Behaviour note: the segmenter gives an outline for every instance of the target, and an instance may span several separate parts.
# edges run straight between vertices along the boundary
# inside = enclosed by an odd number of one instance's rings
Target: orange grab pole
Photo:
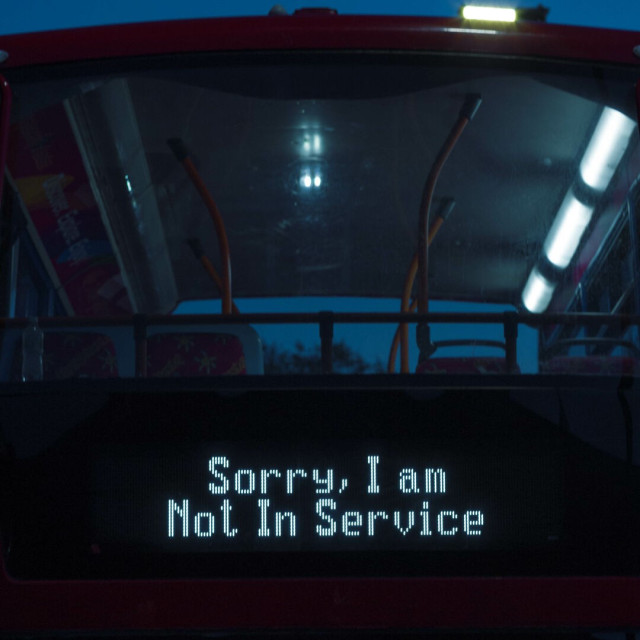
[[[428,239],[429,219],[432,200],[438,178],[445,163],[462,134],[466,126],[472,119],[480,106],[482,99],[478,94],[472,94],[467,96],[456,122],[440,151],[433,165],[424,187],[419,216],[418,235],[418,313],[423,314],[428,313],[429,292],[428,277],[429,247]],[[423,326],[419,325],[417,331],[418,345],[421,360],[425,355],[425,348],[430,341],[429,336],[429,328],[427,324]]]
[[[401,323],[396,330],[392,343],[389,356],[387,369],[389,373],[393,373],[395,369],[395,361],[399,344],[402,344],[401,355],[401,372],[408,372],[409,368],[408,325],[405,323]],[[401,312],[414,311],[417,305],[417,300],[411,301],[411,294],[418,266],[418,257],[415,252],[405,279],[401,304]],[[432,225],[429,233],[428,240],[429,244],[432,243],[446,217],[438,216]]]
[[[218,273],[213,265],[209,259],[206,255],[201,255],[200,261],[203,266],[209,275],[216,285],[222,297],[224,294],[224,284]],[[240,314],[239,310],[236,305],[232,299],[232,310],[233,314]]]
[[[408,309],[410,294],[417,271],[419,279],[417,302],[418,314],[428,313],[428,302],[429,298],[428,283],[428,270],[429,246],[432,239],[430,224],[430,209],[438,178],[446,161],[456,145],[466,126],[474,117],[482,101],[481,95],[471,94],[466,98],[457,120],[439,152],[428,176],[423,191],[419,214],[418,237],[418,248],[410,266],[403,291],[401,310],[405,311]],[[407,374],[409,370],[408,359],[408,327],[405,323],[399,327],[400,336],[402,340],[401,359],[401,371]],[[397,349],[397,340],[395,335],[388,362],[388,371],[393,372],[395,357]]]
[[[190,158],[185,143],[180,139],[168,139],[168,144],[191,179],[195,187],[208,210],[214,224],[218,240],[222,266],[222,282],[223,286],[222,297],[222,313],[227,315],[232,313],[231,261],[229,244],[222,216],[213,198],[194,164]]]

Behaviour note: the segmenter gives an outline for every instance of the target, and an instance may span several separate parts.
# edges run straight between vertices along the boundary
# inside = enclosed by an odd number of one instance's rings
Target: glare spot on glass
[[[131,182],[128,174],[125,174],[125,180],[128,192],[133,195],[133,191]]]
[[[304,167],[299,179],[300,186],[305,189],[318,188],[323,184],[323,180],[322,175],[318,168],[314,167]]]
[[[477,35],[479,34],[486,35],[496,35],[500,33],[499,31],[495,30],[471,28],[443,28],[443,31],[451,33],[461,33]]]
[[[304,131],[300,146],[300,154],[305,157],[322,155],[323,150],[323,142],[322,135],[318,132],[314,131],[312,127],[305,125],[302,127]]]

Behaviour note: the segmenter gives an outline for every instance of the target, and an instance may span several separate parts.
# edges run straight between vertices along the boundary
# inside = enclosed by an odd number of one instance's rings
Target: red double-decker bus
[[[342,16],[331,10],[302,10],[290,15],[124,25],[1,37],[0,170],[3,178],[0,224],[0,635],[13,637],[118,635],[413,636],[615,638],[633,635],[640,624],[640,396],[636,383],[640,362],[640,152],[638,136],[640,34],[523,22],[508,24],[451,19]]]

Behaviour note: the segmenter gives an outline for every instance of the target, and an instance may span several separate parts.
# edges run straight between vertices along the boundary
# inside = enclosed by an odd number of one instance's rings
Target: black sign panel
[[[501,389],[425,391],[317,389],[240,389],[236,392],[112,393],[88,400],[86,412],[65,413],[65,398],[40,396],[39,402],[60,408],[42,412],[41,434],[47,434],[29,455],[16,456],[8,482],[5,563],[12,576],[23,578],[347,576],[576,575],[635,573],[640,569],[639,550],[638,469],[587,444],[534,408],[553,400],[554,390],[521,391],[519,398]],[[33,446],[33,439],[16,421],[13,446],[16,451]],[[591,395],[600,405],[617,397],[605,392]]]

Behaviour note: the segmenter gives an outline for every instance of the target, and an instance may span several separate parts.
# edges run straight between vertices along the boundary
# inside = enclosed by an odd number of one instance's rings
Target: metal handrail
[[[506,343],[494,340],[476,339],[454,339],[450,340],[433,341],[436,348],[443,348],[461,346],[486,347],[495,348],[506,350]]]
[[[332,358],[333,328],[335,324],[431,323],[436,324],[502,324],[504,328],[505,343],[495,343],[505,349],[505,360],[508,371],[517,371],[517,338],[519,325],[538,327],[553,324],[566,324],[590,327],[603,325],[625,327],[632,325],[640,325],[640,315],[632,315],[593,313],[524,314],[510,311],[487,313],[433,312],[423,314],[400,312],[322,312],[251,313],[234,315],[204,314],[174,315],[170,316],[154,314],[95,318],[65,317],[46,317],[38,318],[39,325],[43,328],[84,327],[103,327],[132,326],[136,352],[136,375],[142,377],[146,376],[146,330],[148,326],[167,325],[177,326],[194,324],[215,326],[220,325],[275,324],[318,324],[320,334],[322,366],[323,373],[332,373]],[[25,328],[32,320],[28,318],[0,318],[0,331]]]
[[[44,327],[52,327],[131,326],[137,319],[147,325],[226,324],[317,324],[322,320],[330,319],[335,324],[378,324],[405,322],[411,323],[426,322],[436,324],[446,323],[453,324],[505,324],[505,322],[532,327],[538,327],[553,324],[565,324],[586,326],[617,325],[623,327],[640,324],[640,315],[593,313],[563,313],[534,315],[514,312],[472,313],[448,312],[432,312],[424,314],[395,312],[325,312],[314,312],[242,313],[238,315],[226,316],[215,314],[165,315],[155,314],[139,314],[127,316],[107,316],[98,318],[78,317],[38,317],[39,324]],[[25,327],[30,322],[30,318],[0,318],[0,329]]]

